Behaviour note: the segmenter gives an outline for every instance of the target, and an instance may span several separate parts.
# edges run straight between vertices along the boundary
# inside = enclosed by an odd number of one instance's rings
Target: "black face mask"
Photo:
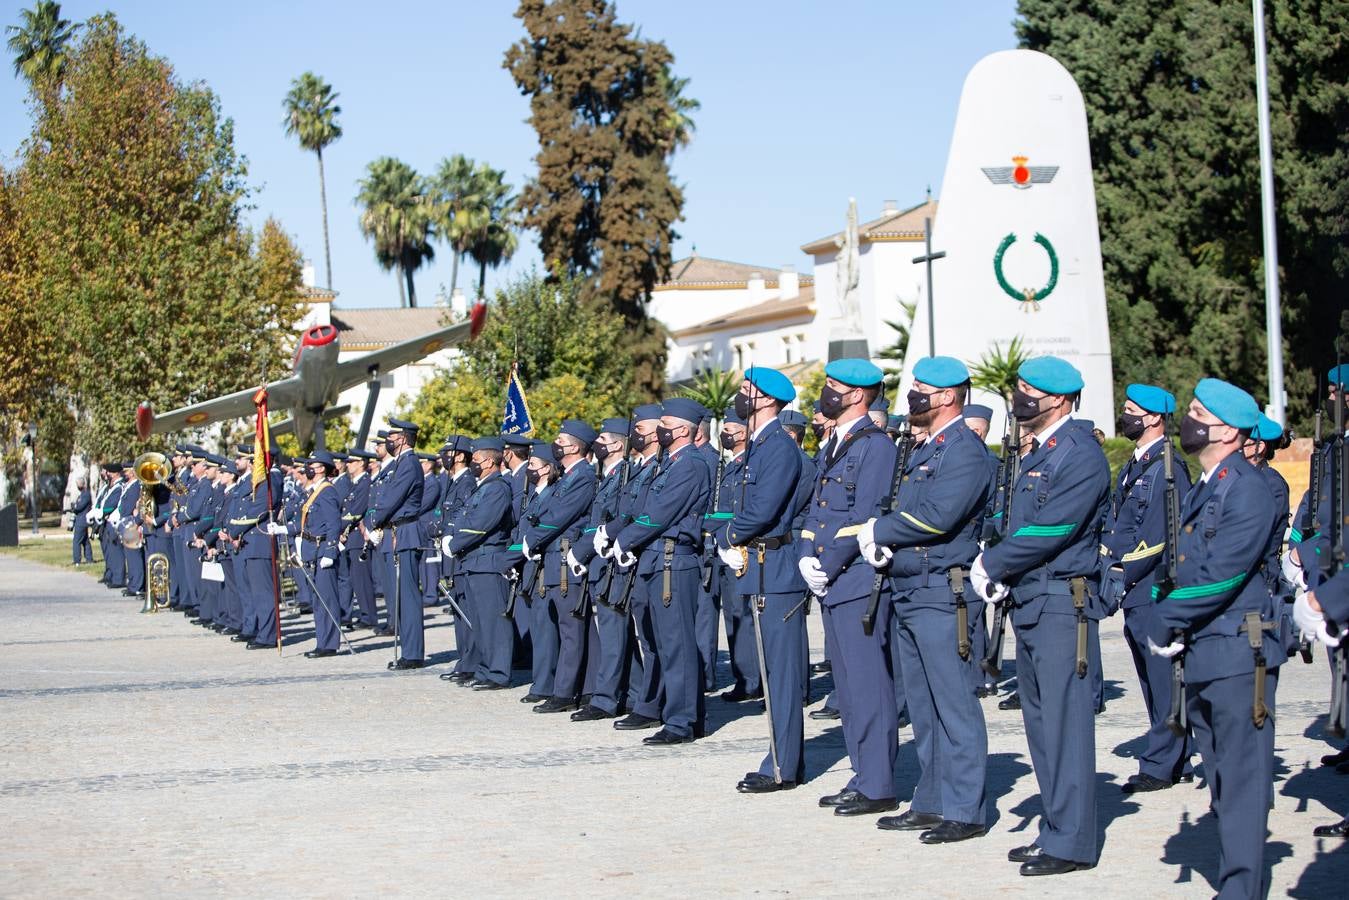
[[[532,468],[526,468],[526,479],[528,484],[536,484],[540,479],[540,475],[539,471]]]
[[[567,453],[567,449],[559,442],[554,442],[551,446],[552,455],[555,460],[560,462]]]
[[[810,426],[817,440],[823,440],[827,426],[823,424],[812,423]]]
[[[752,401],[748,394],[742,393],[737,393],[734,398],[733,403],[734,410],[737,416],[742,419],[748,421],[752,412]]]
[[[910,390],[907,395],[907,399],[909,414],[912,415],[925,413],[931,409],[932,395],[923,393],[915,390]]]
[[[725,450],[733,450],[735,443],[734,435],[726,431],[722,431],[719,435],[720,446]]]
[[[1121,413],[1119,417],[1117,427],[1121,434],[1125,437],[1131,440],[1136,440],[1142,436],[1145,430],[1144,422],[1142,417]]]
[[[468,470],[473,478],[482,478],[482,467],[479,463],[470,461],[468,465]]]
[[[675,440],[673,429],[666,428],[662,426],[657,426],[657,441],[662,448],[668,448]]]
[[[629,444],[631,449],[639,452],[645,449],[647,442],[647,436],[641,433],[634,431],[630,437]]]
[[[1019,389],[1015,389],[1013,395],[1012,416],[1019,421],[1026,421],[1034,418],[1040,414],[1040,398],[1033,397]]]
[[[1193,455],[1204,449],[1211,441],[1209,434],[1210,426],[1202,422],[1190,415],[1186,415],[1182,420],[1180,426],[1180,445],[1183,452]]]
[[[846,408],[843,399],[842,393],[826,385],[822,390],[820,398],[820,411],[825,417],[836,420]]]
[[[597,442],[593,446],[593,452],[597,462],[603,463],[610,453],[609,448],[605,445]]]

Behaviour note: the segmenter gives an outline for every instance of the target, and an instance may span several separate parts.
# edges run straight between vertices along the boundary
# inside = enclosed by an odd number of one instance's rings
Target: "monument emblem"
[[[999,287],[1010,297],[1020,303],[1022,312],[1040,311],[1040,303],[1052,293],[1057,285],[1059,274],[1059,259],[1051,242],[1042,234],[1036,232],[1033,242],[1043,247],[1048,256],[1050,267],[1048,279],[1045,285],[1038,290],[1030,287],[1016,289],[1008,281],[1003,270],[1003,258],[1009,247],[1016,242],[1017,238],[1014,232],[1006,235],[999,244],[993,258],[994,273]]]
[[[1052,182],[1058,171],[1059,166],[1028,166],[1029,157],[1022,155],[1012,157],[1013,167],[981,167],[981,171],[986,175],[990,182],[996,185],[1011,184],[1014,188],[1023,190],[1031,188],[1035,184],[1046,184]]]

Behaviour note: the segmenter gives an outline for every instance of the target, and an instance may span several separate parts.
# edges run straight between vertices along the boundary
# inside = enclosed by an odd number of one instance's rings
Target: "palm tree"
[[[391,157],[382,157],[369,164],[366,178],[360,181],[356,203],[364,207],[359,220],[362,232],[373,241],[377,260],[385,270],[398,270],[401,302],[403,295],[403,280],[407,281],[406,306],[417,306],[413,273],[426,261],[434,257],[434,251],[428,241],[431,225],[432,206],[425,181],[410,165]]]
[[[980,358],[979,362],[970,364],[971,383],[974,388],[998,394],[1003,400],[1009,415],[1014,391],[1017,385],[1019,368],[1030,356],[1019,336],[1014,338],[1003,348],[994,343]]]
[[[324,148],[342,136],[342,130],[336,119],[342,108],[334,103],[338,95],[331,86],[313,73],[307,71],[293,81],[290,91],[283,102],[286,117],[283,123],[287,134],[298,136],[301,148],[316,152],[319,169],[326,272],[326,285],[331,291],[332,277],[326,199],[326,186],[322,153]]]
[[[480,267],[478,290],[478,298],[483,297],[485,290],[485,274],[488,267],[495,268],[513,255],[518,243],[510,214],[515,202],[510,185],[505,182],[505,172],[493,169],[484,164],[475,168],[473,182],[477,205],[470,210],[469,221],[478,226],[469,230],[466,252]]]
[[[51,0],[38,0],[33,9],[21,11],[22,24],[7,26],[6,32],[10,34],[7,45],[14,58],[14,76],[25,78],[34,92],[46,103],[53,100],[60,88],[69,59],[66,49],[80,26],[62,18],[60,4]]]
[[[684,96],[684,91],[689,83],[689,79],[675,77],[669,65],[664,65],[658,75],[662,91],[669,105],[669,110],[662,125],[667,134],[667,153],[672,153],[690,143],[696,127],[691,114],[702,108],[700,102],[693,98]]]
[[[474,234],[487,225],[482,207],[482,198],[478,195],[479,185],[476,175],[478,168],[472,160],[459,153],[441,160],[436,173],[431,180],[434,199],[434,223],[437,235],[449,245],[453,253],[450,289],[452,295],[457,285],[457,275],[460,259],[469,249]]]
[[[694,374],[694,384],[685,386],[680,390],[681,395],[695,400],[711,411],[714,418],[720,420],[726,407],[731,404],[744,379],[737,373],[723,370],[719,368],[711,368]]]

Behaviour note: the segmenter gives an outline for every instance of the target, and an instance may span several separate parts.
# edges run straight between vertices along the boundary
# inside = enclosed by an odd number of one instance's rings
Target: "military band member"
[[[546,587],[542,575],[542,559],[524,553],[524,534],[538,514],[559,474],[549,446],[535,440],[530,446],[529,459],[523,471],[526,484],[519,516],[507,557],[508,565],[503,568],[503,575],[514,582],[512,586],[516,593],[515,618],[528,620],[522,634],[517,626],[522,642],[527,634],[530,653],[531,688],[519,702],[529,705],[539,704],[551,696],[559,643],[557,625],[551,619],[546,601]]]
[[[969,568],[979,551],[978,542],[994,464],[981,440],[965,426],[960,412],[969,392],[970,375],[964,364],[950,357],[935,356],[919,360],[913,368],[913,384],[908,394],[908,421],[927,433],[927,439],[910,453],[892,512],[867,522],[858,538],[864,559],[889,574],[896,622],[893,658],[901,666],[920,770],[908,812],[878,821],[879,828],[920,831],[919,840],[926,844],[950,843],[984,835],[987,825],[986,796],[987,733],[982,711],[974,692],[979,682],[973,643],[969,609],[982,603],[965,593]]]
[[[417,451],[416,456],[420,463],[423,480],[422,498],[417,514],[421,538],[422,558],[419,575],[423,608],[438,605],[441,560],[438,544],[441,528],[441,504],[443,485],[438,468],[438,455]]]
[[[821,798],[820,805],[846,817],[890,811],[897,805],[893,775],[897,738],[895,690],[887,655],[891,608],[888,584],[883,583],[872,634],[865,634],[863,624],[876,578],[874,569],[861,558],[857,538],[865,522],[877,515],[890,487],[897,449],[867,413],[882,391],[883,372],[865,359],[842,359],[828,363],[819,408],[824,417],[834,422],[832,434],[819,451],[815,490],[798,546],[799,568],[809,588],[819,599],[835,687],[835,698],[854,775],[841,791]]]
[[[297,578],[311,585],[316,647],[304,654],[306,658],[322,658],[336,655],[340,638],[337,597],[337,546],[341,531],[340,499],[331,479],[337,473],[337,462],[328,451],[317,451],[312,458],[295,461],[304,468],[308,488],[295,519],[286,524],[274,523],[268,530],[272,534],[298,540],[299,553]]]
[[[1170,658],[1184,652],[1186,702],[1195,740],[1203,760],[1219,834],[1219,898],[1256,898],[1264,896],[1263,858],[1268,812],[1272,802],[1276,669],[1285,656],[1277,637],[1277,623],[1267,586],[1260,571],[1277,511],[1267,482],[1247,462],[1241,451],[1259,418],[1258,404],[1248,393],[1226,382],[1210,378],[1201,380],[1180,429],[1181,448],[1197,458],[1204,473],[1181,504],[1177,587],[1155,598],[1159,629],[1150,646],[1154,653]],[[1267,717],[1255,714],[1257,702],[1267,708]],[[1255,679],[1263,681],[1263,697]]]
[[[977,594],[994,603],[1010,595],[1014,604],[1008,617],[1016,630],[1018,688],[1029,749],[1045,809],[1036,841],[1008,853],[1023,875],[1053,875],[1095,866],[1097,851],[1093,665],[1100,665],[1089,651],[1077,652],[1084,636],[1088,645],[1104,613],[1097,582],[1101,522],[1109,497],[1110,469],[1098,442],[1071,414],[1084,385],[1080,373],[1067,361],[1049,356],[1030,359],[1020,366],[1012,411],[1030,438],[1030,450],[1022,461],[1005,538],[979,555],[970,575]]]
[[[133,462],[127,461],[123,467],[124,489],[120,496],[116,516],[119,526],[119,537],[132,527],[140,527],[143,536],[146,530],[145,523],[141,520],[138,510],[138,506],[143,488],[141,483],[135,476]],[[145,547],[143,539],[139,548],[127,548],[123,543],[122,547],[125,569],[125,575],[123,595],[133,597],[141,595],[145,588]]]
[[[198,609],[195,624],[209,625],[212,621],[201,608],[201,554],[199,548],[193,547],[204,519],[213,519],[211,504],[214,492],[215,467],[203,448],[195,447],[191,456],[191,481],[183,501],[177,527],[181,549],[184,597],[188,606]]]
[[[385,579],[386,604],[394,613],[399,642],[399,657],[388,664],[389,669],[400,671],[424,667],[424,620],[418,579],[421,550],[417,513],[420,508],[423,485],[423,476],[414,449],[418,425],[409,421],[390,417],[386,445],[392,462],[375,506],[373,516],[376,527],[383,530],[381,546],[388,549],[390,562]]]
[[[336,551],[335,572],[337,607],[335,611],[342,626],[349,627],[353,624],[353,597],[348,560],[345,550],[345,532],[346,522],[344,518],[346,502],[352,488],[351,477],[347,470],[349,455],[347,451],[331,451],[336,469],[336,477],[330,479],[339,505],[339,520],[341,524]]]
[[[1165,418],[1176,410],[1175,396],[1153,385],[1129,384],[1118,425],[1120,434],[1136,443],[1135,449],[1116,481],[1102,532],[1102,563],[1109,573],[1102,584],[1114,586],[1104,599],[1109,607],[1123,606],[1125,638],[1133,658],[1149,720],[1145,746],[1138,756],[1139,770],[1121,786],[1125,794],[1169,789],[1173,784],[1193,779],[1190,738],[1175,736],[1165,722],[1171,706],[1171,663],[1148,652],[1147,637],[1157,635],[1157,619],[1151,596],[1165,548],[1166,502],[1163,454]],[[1177,452],[1173,468],[1176,494],[1182,499],[1190,489],[1190,476]],[[1109,595],[1122,590],[1120,598]]]
[[[477,481],[468,469],[473,448],[472,441],[466,436],[450,435],[442,449],[442,457],[448,471],[448,478],[441,502],[443,535],[440,540],[441,564],[441,577],[445,580],[449,594],[454,598],[463,614],[456,612],[454,620],[455,642],[458,654],[454,671],[440,675],[442,679],[462,683],[472,681],[478,662],[478,654],[474,627],[469,624],[477,619],[473,598],[469,595],[462,561],[448,552],[458,518],[477,486]]]
[[[713,563],[727,636],[732,685],[718,697],[728,702],[739,702],[762,699],[763,693],[758,664],[757,647],[749,607],[750,597],[741,595],[737,585],[737,568],[728,567],[718,554]],[[731,457],[723,472],[715,510],[709,514],[716,523],[718,531],[734,518],[739,499],[738,489],[743,473],[745,452],[749,437],[745,421],[731,405],[724,413],[719,439],[720,445]]]
[[[241,636],[248,638],[247,649],[275,648],[277,640],[273,562],[275,555],[274,539],[262,529],[273,512],[268,508],[268,485],[252,483],[252,468],[255,449],[252,444],[242,444],[237,447],[236,466],[240,483],[236,486],[235,502],[228,524],[229,533],[234,545],[235,574],[243,615]],[[272,480],[272,499],[279,504],[282,493],[281,474],[275,467],[267,474]]]
[[[372,477],[368,470],[377,462],[373,452],[357,448],[348,451],[345,467],[351,484],[341,507],[343,530],[341,553],[345,556],[355,627],[373,629],[378,627],[379,622],[369,555],[366,550],[366,542],[360,529],[361,523],[368,509]]]

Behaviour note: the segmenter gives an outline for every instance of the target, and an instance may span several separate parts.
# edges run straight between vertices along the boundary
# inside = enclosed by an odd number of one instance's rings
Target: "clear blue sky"
[[[696,246],[699,253],[774,268],[787,263],[810,272],[799,245],[841,226],[849,196],[857,197],[863,218],[874,216],[888,198],[904,206],[920,202],[928,185],[938,191],[963,77],[978,58],[1013,45],[1014,0],[872,0],[868,2],[619,0],[619,18],[666,42],[676,56],[676,74],[692,79],[687,92],[701,102],[694,143],[675,157],[674,174],[686,189],[685,221],[678,225],[677,258]],[[338,90],[344,136],[325,153],[335,287],[340,307],[391,306],[399,301],[394,276],[380,270],[357,224],[356,184],[369,160],[391,154],[428,173],[445,156],[458,152],[505,170],[517,187],[532,171],[537,139],[527,123],[528,105],[501,64],[504,50],[524,34],[509,0],[428,3],[274,2],[203,3],[65,0],[62,14],[76,22],[111,7],[126,28],[172,62],[180,78],[209,83],[236,124],[236,147],[248,160],[256,223],[275,215],[315,265],[323,282],[317,162],[283,133],[281,103],[294,76],[312,69]],[[21,86],[7,60],[0,81],[0,155],[9,166],[29,128]],[[533,235],[525,233],[513,263],[488,276],[488,287],[540,261]],[[416,275],[423,304],[450,280],[449,254]],[[25,3],[10,3],[3,24],[15,24]],[[460,287],[476,284],[476,268],[460,269]]]

